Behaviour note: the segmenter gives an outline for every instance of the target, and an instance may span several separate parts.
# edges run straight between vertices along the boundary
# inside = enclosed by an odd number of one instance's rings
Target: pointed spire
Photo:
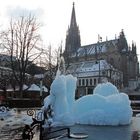
[[[135,55],[136,53],[136,46],[133,40],[132,43],[132,51]]]
[[[128,47],[127,41],[125,37],[124,30],[122,29],[119,36],[118,40],[119,46],[119,50],[122,51],[125,49],[126,51],[127,52],[129,48]]]
[[[102,38],[98,33],[98,43],[101,42],[102,42]]]
[[[125,37],[124,30],[122,29],[120,33],[120,37]]]
[[[73,1],[73,8],[75,4]]]
[[[115,33],[115,41],[117,39],[117,35]]]
[[[131,50],[130,43],[128,49],[130,53]]]
[[[76,17],[74,3],[73,4],[71,17],[70,26],[68,29],[68,31],[66,37],[65,49],[64,53],[65,53],[65,58],[67,59],[66,57],[70,57],[72,53],[76,53],[76,52],[81,46],[80,31],[78,25],[77,27]]]
[[[70,27],[74,27],[77,26],[76,20],[75,9],[75,3],[73,1],[73,6],[72,11],[71,20]]]
[[[132,39],[132,47],[134,47],[134,41]]]

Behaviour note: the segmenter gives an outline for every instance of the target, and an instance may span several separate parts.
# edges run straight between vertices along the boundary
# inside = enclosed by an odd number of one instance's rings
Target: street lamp
[[[98,61],[99,65],[99,83],[101,83],[101,73],[100,72],[101,70],[100,61],[101,60],[99,55],[99,60],[98,58],[98,52],[99,54],[100,55],[101,55],[102,49],[102,45],[100,45],[100,42],[102,42],[102,38],[99,34],[98,36],[98,51],[97,49],[97,45],[96,47],[96,51],[95,49],[96,54],[96,58]]]
[[[100,58],[99,61],[99,84],[101,81],[100,70]]]
[[[43,78],[41,78],[40,83],[40,97],[42,97],[42,90],[43,82]]]

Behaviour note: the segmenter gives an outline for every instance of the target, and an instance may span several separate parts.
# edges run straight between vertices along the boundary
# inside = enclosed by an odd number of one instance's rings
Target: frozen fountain
[[[56,77],[61,75],[61,74],[65,75],[66,68],[65,67],[65,61],[63,56],[62,55],[59,59],[58,57],[58,69],[56,75]]]
[[[119,93],[118,89],[112,84],[108,82],[98,84],[94,90],[92,95],[87,95],[82,97],[75,101],[75,94],[77,78],[76,78],[71,75],[65,75],[65,68],[64,59],[61,57],[59,61],[57,74],[55,79],[52,84],[50,90],[50,95],[44,99],[44,105],[42,108],[40,120],[36,120],[34,117],[32,124],[26,126],[23,132],[23,137],[31,137],[30,132],[32,134],[33,130],[36,125],[40,125],[40,139],[60,139],[64,137],[77,139],[86,139],[88,136],[91,140],[94,136],[94,138],[99,137],[96,126],[100,124],[99,134],[101,133],[100,129],[103,130],[101,137],[103,139],[105,135],[104,130],[108,128],[109,132],[108,136],[111,138],[106,140],[112,140],[112,139],[112,135],[110,135],[113,126],[119,126],[115,129],[121,129],[119,125],[126,125],[131,123],[132,117],[132,110],[130,105],[130,101],[128,97],[125,93]],[[94,132],[87,127],[90,126],[93,124]],[[124,138],[121,133],[119,138]],[[107,125],[107,127],[103,127],[100,125]],[[89,125],[83,125],[87,123]],[[86,128],[88,129],[82,129],[80,128]],[[83,131],[84,130],[84,133],[80,133]],[[95,135],[92,134],[95,132]],[[130,133],[126,134],[129,135]],[[128,132],[129,128],[127,131]],[[114,135],[114,130],[113,133]],[[121,132],[123,131],[118,131]]]
[[[132,117],[132,110],[130,105],[130,101],[128,97],[125,93],[119,93],[118,89],[112,84],[108,82],[99,84],[97,86],[94,90],[92,95],[87,95],[82,97],[77,100],[75,100],[75,96],[76,84],[77,78],[76,78],[71,75],[64,75],[65,73],[64,68],[62,75],[61,72],[58,67],[58,71],[56,77],[51,86],[50,95],[44,99],[44,103],[43,110],[45,111],[50,105],[53,111],[53,114],[51,118],[51,125],[54,126],[64,126],[78,124],[82,124],[103,125],[123,125],[130,124]]]

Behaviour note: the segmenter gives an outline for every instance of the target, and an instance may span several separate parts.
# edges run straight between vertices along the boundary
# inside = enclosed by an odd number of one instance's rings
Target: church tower
[[[118,41],[118,49],[120,53],[125,53],[123,52],[127,53],[129,49],[128,46],[127,41],[125,37],[125,35],[123,29],[122,30],[120,33],[120,35]]]
[[[71,16],[70,27],[68,27],[68,30],[66,36],[65,50],[64,53],[65,60],[67,61],[68,57],[69,57],[73,54],[76,53],[77,49],[82,46],[81,45],[80,33],[79,28],[76,21],[75,8],[74,2],[73,4],[72,12]]]

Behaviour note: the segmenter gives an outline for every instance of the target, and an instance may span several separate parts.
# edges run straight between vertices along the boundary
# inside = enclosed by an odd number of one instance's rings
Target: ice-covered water
[[[132,110],[130,105],[130,101],[128,97],[125,93],[119,93],[118,89],[112,84],[108,82],[106,83],[99,84],[94,90],[92,95],[88,95],[84,96],[77,100],[75,100],[75,95],[76,83],[77,79],[71,75],[57,75],[51,86],[51,88],[50,95],[44,99],[44,104],[43,108],[45,111],[48,107],[48,105],[51,105],[53,109],[54,114],[52,118],[53,122],[52,125],[62,125],[83,124],[104,125],[121,125],[130,124],[132,117]]]

